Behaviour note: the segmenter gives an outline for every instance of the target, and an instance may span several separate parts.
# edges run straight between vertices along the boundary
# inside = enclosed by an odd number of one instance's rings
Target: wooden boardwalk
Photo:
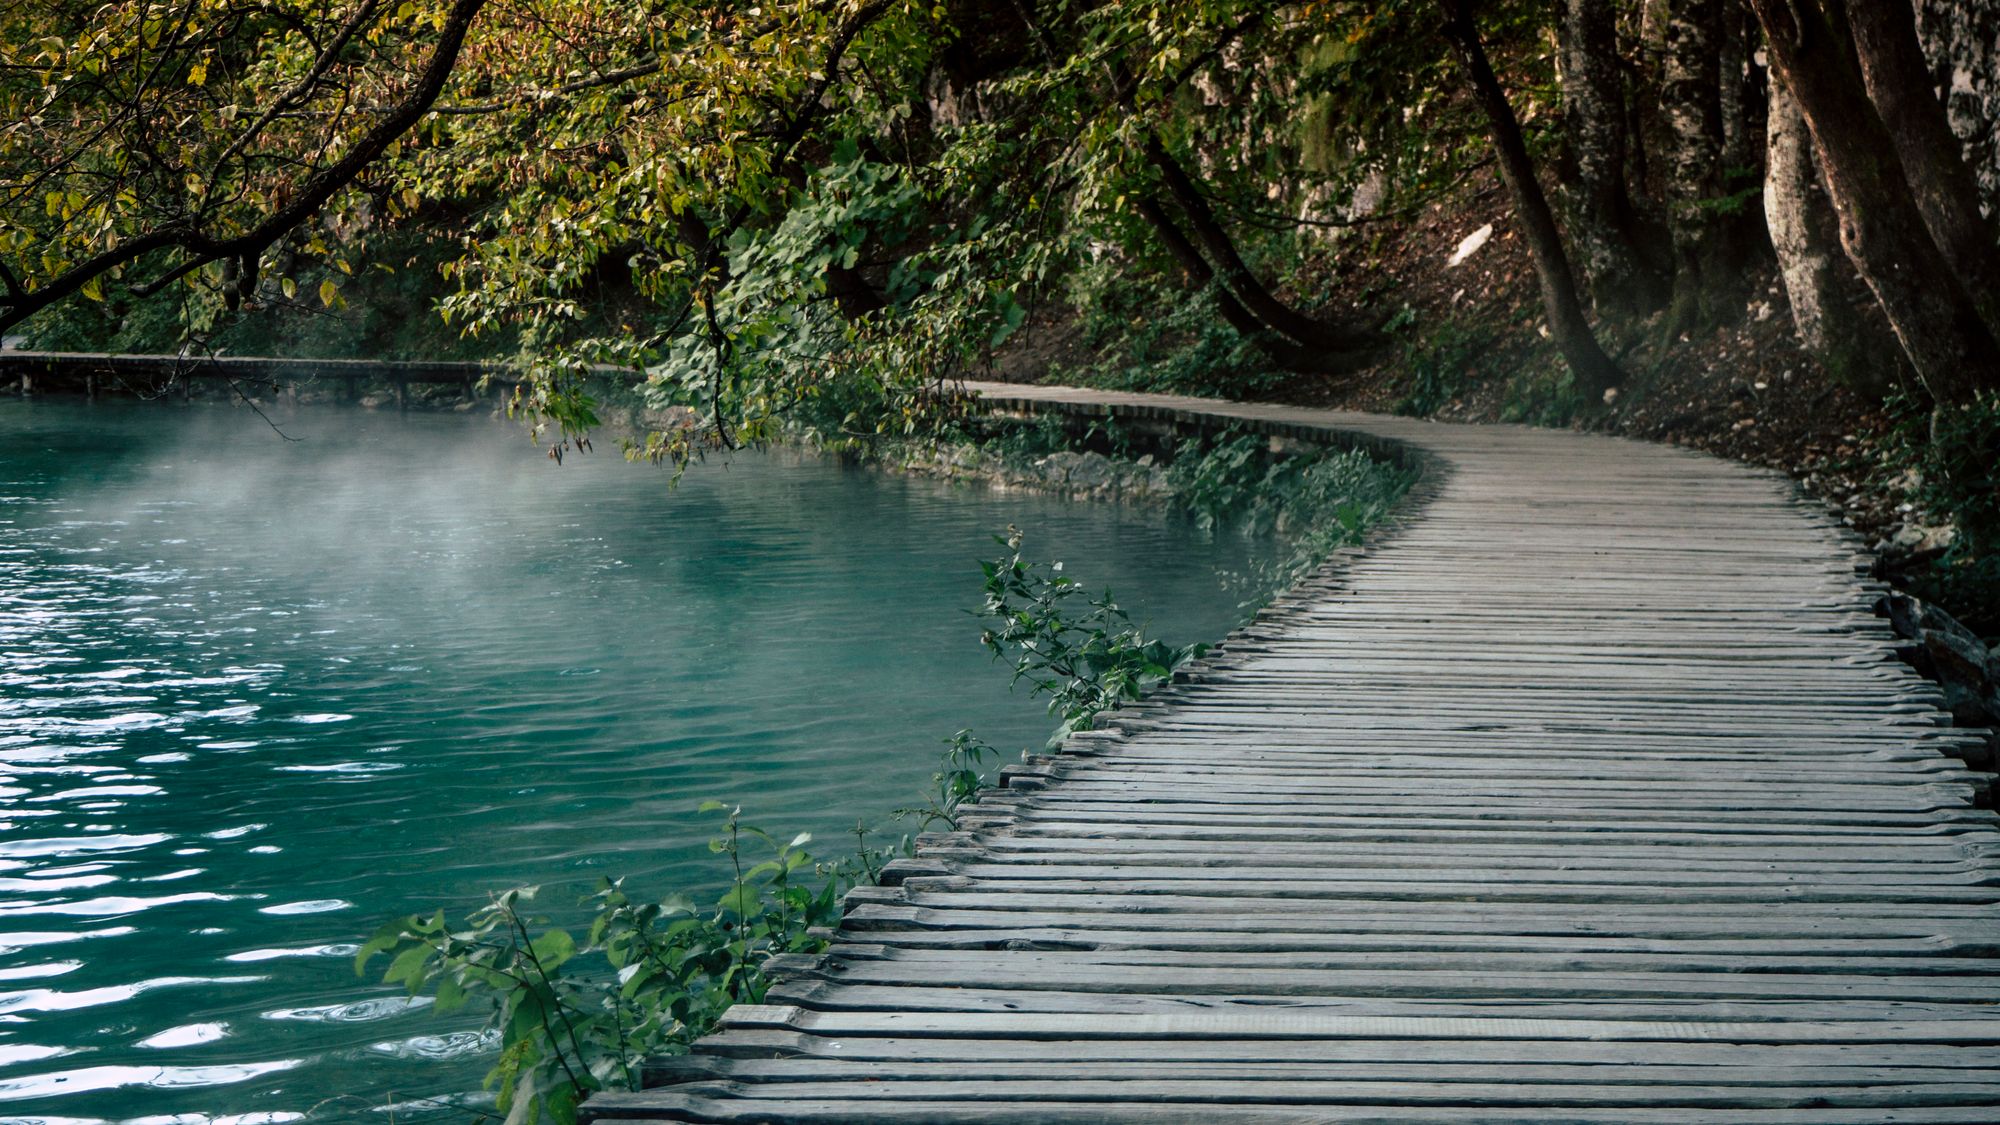
[[[1034,388],[994,394],[1148,416],[1228,413],[1286,433],[1331,426],[1425,450],[1431,465],[1403,522],[1263,612],[1195,674],[986,795],[956,832],[929,836],[883,887],[858,889],[829,952],[788,962],[764,1006],[740,1006],[687,1058],[659,1062],[646,1092],[594,1097],[598,1117],[710,1121],[1973,1122],[2000,1122],[2000,833],[1934,689],[1896,661],[1853,541],[1774,476],[1675,450],[1593,436]]]

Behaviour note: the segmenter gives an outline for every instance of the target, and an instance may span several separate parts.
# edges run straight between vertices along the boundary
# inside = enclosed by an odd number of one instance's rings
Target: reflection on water
[[[892,478],[784,456],[745,455],[696,467],[672,493],[660,472],[602,456],[549,464],[508,427],[469,417],[302,413],[287,443],[241,411],[11,402],[0,406],[0,1119],[39,1121],[273,1122],[401,1118],[473,1095],[494,1048],[474,1017],[445,1019],[352,973],[353,942],[390,916],[443,904],[464,912],[492,889],[531,882],[583,888],[605,873],[659,893],[708,878],[694,805],[710,796],[743,804],[760,824],[818,833],[821,849],[839,851],[857,817],[878,818],[919,791],[944,736],[969,725],[1000,746],[1038,745],[1049,723],[1037,704],[1012,695],[976,643],[977,561],[1008,522],[1028,530],[1030,547],[1159,621],[1174,640],[1220,635],[1234,617],[1215,570],[1242,567],[1241,545],[1207,543],[1160,516]]]

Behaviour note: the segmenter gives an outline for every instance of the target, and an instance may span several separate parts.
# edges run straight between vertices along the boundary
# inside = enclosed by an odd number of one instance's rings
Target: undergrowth
[[[1255,340],[1241,335],[1220,316],[1214,291],[1181,292],[1142,286],[1111,286],[1077,295],[1080,338],[1096,357],[1081,367],[1056,373],[1053,381],[1114,389],[1183,394],[1209,397],[1254,398],[1283,385],[1287,378]]]
[[[1950,524],[1955,532],[1944,550],[1921,558],[1905,574],[1906,583],[1916,595],[1946,605],[1973,630],[1989,636],[2000,631],[2000,392],[1982,391],[1962,406],[1935,409],[1908,397],[1891,400],[1890,411],[1895,420],[1885,446],[1885,471],[1914,481],[1907,496],[1933,520]]]
[[[1415,472],[1380,462],[1362,451],[1325,449],[1288,455],[1272,452],[1268,440],[1254,433],[1228,432],[1185,449],[1167,467],[1176,505],[1206,528],[1229,526],[1250,534],[1277,534],[1285,545],[1277,558],[1253,578],[1256,587],[1267,594],[1291,585],[1336,549],[1353,544],[1388,514],[1414,481]]]
[[[1489,342],[1482,333],[1453,322],[1446,322],[1426,334],[1405,336],[1402,342],[1404,378],[1401,396],[1392,407],[1396,414],[1423,417],[1436,414],[1464,392],[1469,371],[1480,351]],[[1407,325],[1408,307],[1391,321],[1388,326],[1392,332]]]
[[[1571,424],[1590,404],[1588,397],[1577,388],[1572,374],[1565,364],[1545,361],[1525,364],[1510,377],[1500,409],[1500,420],[1544,427],[1559,427]]]

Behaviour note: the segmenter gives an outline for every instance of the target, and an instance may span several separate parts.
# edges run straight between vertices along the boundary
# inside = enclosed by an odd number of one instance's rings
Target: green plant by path
[[[1403,347],[1403,366],[1406,372],[1403,395],[1392,408],[1396,414],[1421,417],[1433,415],[1456,399],[1465,389],[1468,373],[1481,350],[1491,344],[1487,334],[1454,322],[1445,322],[1427,333],[1405,337]],[[1390,320],[1393,326],[1401,317]]]
[[[828,864],[809,855],[805,833],[786,841],[742,821],[739,810],[711,800],[697,812],[724,816],[709,851],[727,860],[729,882],[718,900],[705,906],[684,895],[640,903],[616,880],[605,880],[587,901],[593,913],[580,936],[537,910],[538,888],[508,890],[455,926],[439,911],[385,924],[356,954],[357,972],[386,956],[385,982],[435,996],[435,1011],[452,1012],[482,998],[491,1005],[501,1052],[486,1081],[509,1125],[574,1122],[581,1099],[598,1090],[635,1088],[646,1056],[677,1053],[711,1030],[730,1004],[760,1002],[769,983],[764,968],[772,957],[824,948],[812,930],[838,922],[840,897],[854,885],[874,882],[887,859],[910,848],[909,833],[895,846],[870,846],[866,827],[856,825],[856,854]],[[1170,646],[1147,638],[1107,594],[1089,599],[1081,616],[1070,618],[1083,587],[1049,567],[1022,558],[1019,533],[1009,531],[1009,558],[985,563],[987,644],[1014,660],[1015,680],[1047,696],[1066,733],[1117,702],[1137,698],[1197,654],[1203,646]],[[984,767],[999,754],[965,729],[952,735],[924,804],[896,811],[897,820],[956,828],[958,813],[987,783]]]
[[[1146,636],[1108,594],[1091,597],[1080,583],[1060,573],[1061,564],[1037,564],[1021,556],[1021,532],[1011,527],[1007,535],[995,539],[1008,549],[1008,556],[980,564],[985,577],[985,602],[980,614],[990,622],[981,641],[999,659],[1011,663],[1014,683],[1028,682],[1032,696],[1048,696],[1048,709],[1060,721],[1048,744],[1053,747],[1072,731],[1086,727],[1096,714],[1143,695],[1207,649],[1201,644],[1175,646]]]
[[[1518,370],[1509,380],[1499,414],[1503,421],[1546,427],[1567,426],[1592,405],[1588,397],[1578,389],[1570,372],[1560,365],[1531,363]]]
[[[1985,391],[1960,406],[1933,409],[1907,396],[1890,401],[1889,408],[1896,421],[1885,447],[1885,470],[1913,480],[1909,499],[1934,519],[1951,524],[1955,532],[1946,550],[1909,575],[1910,588],[1920,596],[1944,603],[1976,630],[2000,631],[2000,392]]]
[[[573,1122],[580,1099],[599,1089],[636,1088],[643,1058],[677,1051],[712,1028],[731,1003],[759,1003],[768,984],[762,967],[773,956],[819,948],[810,929],[838,921],[840,895],[857,882],[872,881],[887,850],[868,848],[864,834],[858,855],[830,864],[817,862],[802,848],[811,838],[803,833],[786,842],[741,821],[739,811],[710,800],[699,811],[724,815],[710,852],[726,858],[732,878],[720,898],[706,907],[681,894],[655,902],[636,902],[620,880],[604,880],[590,900],[594,912],[580,936],[537,911],[537,887],[505,891],[459,925],[448,924],[443,911],[398,920],[383,927],[356,954],[357,972],[382,955],[390,959],[383,980],[435,996],[435,1010],[445,1014],[481,998],[491,1002],[502,1050],[486,1081],[509,1125],[540,1121]]]
[[[1226,323],[1217,310],[1218,293],[1212,288],[1190,293],[1157,285],[1081,287],[1070,298],[1080,314],[1081,340],[1097,354],[1080,368],[1061,372],[1062,381],[1116,389],[1253,399],[1273,391],[1291,377],[1273,362],[1258,340],[1244,336]]]
[[[1205,527],[1233,526],[1251,534],[1277,533],[1284,537],[1287,546],[1276,562],[1251,577],[1260,595],[1273,592],[1297,581],[1335,550],[1355,543],[1390,512],[1416,477],[1413,471],[1383,463],[1358,450],[1323,449],[1287,455],[1273,454],[1265,437],[1250,433],[1228,432],[1184,450],[1169,466],[1167,475],[1178,505]]]

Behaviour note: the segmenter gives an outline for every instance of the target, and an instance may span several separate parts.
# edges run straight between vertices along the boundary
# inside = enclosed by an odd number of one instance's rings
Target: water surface
[[[999,551],[988,537],[1011,522],[1027,530],[1030,551],[1117,595],[1173,640],[1219,637],[1236,617],[1218,572],[1244,569],[1249,545],[1210,542],[1165,515],[876,474],[802,456],[742,454],[698,466],[671,492],[663,472],[603,454],[548,462],[513,427],[481,417],[324,410],[281,419],[290,442],[245,410],[157,405],[0,404],[0,1119],[32,1122],[382,1120],[410,1117],[427,1097],[474,1091],[491,1058],[468,1018],[439,1019],[352,973],[352,945],[389,917],[442,905],[460,915],[494,889],[539,882],[558,906],[607,873],[657,893],[714,882],[697,803],[719,797],[775,830],[815,832],[819,851],[839,851],[857,817],[878,820],[919,793],[948,734],[966,725],[1006,749],[1039,744],[1051,723],[978,648],[978,559]]]

